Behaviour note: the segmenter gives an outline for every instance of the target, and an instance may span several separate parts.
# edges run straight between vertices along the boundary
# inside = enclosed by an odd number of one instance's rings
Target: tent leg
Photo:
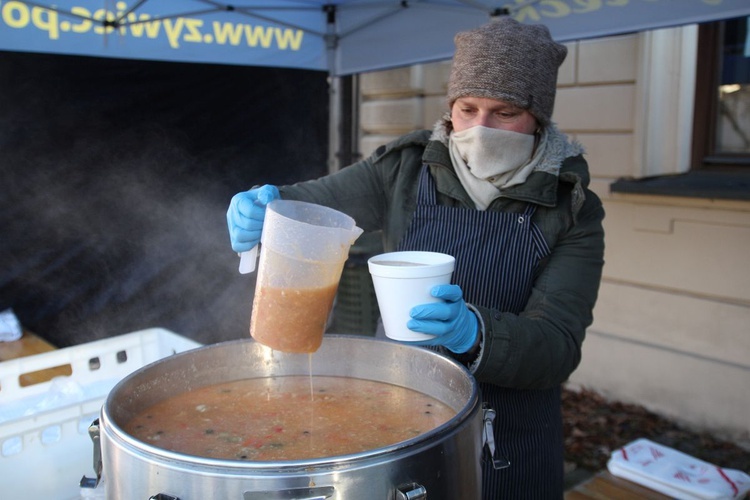
[[[341,106],[340,101],[341,91],[340,89],[341,77],[329,76],[328,80],[329,90],[329,128],[328,161],[328,174],[338,171],[341,167],[339,159],[340,137],[340,132]]]
[[[342,77],[329,77],[329,140],[328,169],[329,173],[333,173],[348,165],[360,159],[360,155],[358,151],[359,119],[358,77],[354,75]]]

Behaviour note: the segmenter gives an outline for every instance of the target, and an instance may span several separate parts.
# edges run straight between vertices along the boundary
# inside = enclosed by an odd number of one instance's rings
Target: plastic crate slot
[[[91,371],[95,371],[100,369],[101,367],[101,363],[99,357],[94,357],[89,359],[88,364],[90,372]]]
[[[41,440],[42,444],[47,445],[53,444],[61,441],[62,437],[62,427],[59,425],[54,425],[46,428],[42,431],[41,436]]]
[[[127,362],[128,357],[127,356],[127,352],[124,350],[122,350],[117,352],[116,357],[118,363],[121,364]]]
[[[13,436],[3,441],[2,448],[2,455],[5,457],[16,455],[23,451],[23,439],[19,436]]]
[[[25,373],[19,375],[18,379],[20,387],[26,387],[49,381],[58,376],[72,376],[72,366],[68,364],[61,365]]]

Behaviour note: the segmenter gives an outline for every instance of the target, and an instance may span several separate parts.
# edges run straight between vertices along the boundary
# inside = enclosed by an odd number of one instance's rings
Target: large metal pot
[[[124,379],[111,391],[102,409],[98,430],[101,449],[101,469],[107,499],[202,499],[213,498],[250,500],[295,499],[420,499],[471,499],[480,498],[484,416],[476,382],[463,366],[435,352],[402,344],[357,336],[329,335],[311,359],[305,355],[273,352],[250,339],[220,343],[181,353],[145,366]],[[442,426],[409,440],[390,446],[350,455],[293,461],[253,462],[204,458],[167,451],[142,442],[123,431],[123,426],[134,414],[163,399],[196,387],[249,378],[310,374],[310,366],[314,375],[351,377],[394,384],[416,390],[440,400],[456,410],[456,416]]]

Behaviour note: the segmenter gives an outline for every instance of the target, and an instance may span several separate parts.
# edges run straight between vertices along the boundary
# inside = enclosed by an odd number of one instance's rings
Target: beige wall
[[[609,183],[618,178],[686,172],[689,163],[696,36],[692,27],[569,43],[569,54],[560,71],[554,120],[565,133],[584,144],[592,175],[592,187],[603,199],[606,212],[606,264],[594,323],[587,334],[582,364],[569,381],[572,386],[587,386],[613,399],[641,404],[652,410],[690,425],[741,439],[750,439],[750,266],[746,258],[750,244],[750,203],[744,202],[609,193]],[[444,94],[450,63],[442,62],[361,75],[361,151],[365,156],[382,143],[414,128],[430,128],[445,110]]]

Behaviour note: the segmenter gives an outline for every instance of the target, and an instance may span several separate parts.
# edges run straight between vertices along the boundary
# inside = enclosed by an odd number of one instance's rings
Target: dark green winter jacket
[[[603,263],[604,239],[602,224],[604,213],[600,199],[587,188],[589,181],[588,167],[580,148],[552,126],[549,130],[546,164],[559,164],[559,175],[543,171],[533,171],[525,183],[504,190],[501,197],[493,201],[488,210],[522,213],[529,202],[538,205],[533,219],[544,235],[552,253],[540,263],[530,298],[524,310],[518,315],[499,310],[477,307],[483,337],[479,357],[467,362],[478,381],[522,389],[549,388],[563,383],[579,364],[586,329],[592,322],[592,312],[597,296]],[[438,204],[474,209],[474,204],[460,183],[451,163],[444,134],[426,131],[412,133],[377,149],[370,157],[323,178],[279,188],[282,198],[306,201],[328,206],[350,215],[364,231],[382,230],[384,251],[394,251],[411,221],[416,204],[418,177],[423,163],[428,165],[438,190]]]

